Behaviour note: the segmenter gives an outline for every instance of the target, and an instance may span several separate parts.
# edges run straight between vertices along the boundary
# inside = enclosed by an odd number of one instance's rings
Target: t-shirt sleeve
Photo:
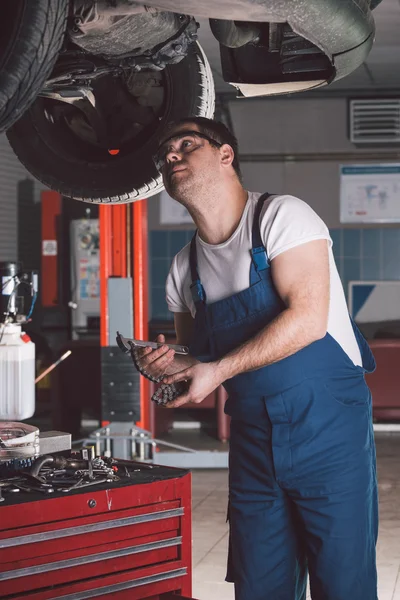
[[[292,196],[287,195],[274,197],[271,201],[263,210],[261,214],[260,225],[260,231],[264,245],[266,248],[268,257],[271,261],[280,254],[299,245],[318,239],[327,239],[332,244],[328,228],[322,220],[308,204],[298,198]]]
[[[174,257],[166,282],[166,300],[168,308],[171,312],[190,312],[189,308],[185,302],[182,278],[179,268],[179,263],[178,259],[179,255]]]

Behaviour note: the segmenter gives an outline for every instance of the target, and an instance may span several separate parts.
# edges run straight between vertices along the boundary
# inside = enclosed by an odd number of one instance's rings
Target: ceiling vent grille
[[[400,99],[372,99],[368,100],[350,100],[350,140],[355,144],[369,144],[400,143]]]

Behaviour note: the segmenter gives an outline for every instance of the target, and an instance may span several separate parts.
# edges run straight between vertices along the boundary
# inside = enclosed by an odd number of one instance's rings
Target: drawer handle
[[[138,579],[93,589],[61,596],[55,596],[50,600],[85,600],[91,598],[96,598],[98,595],[111,594],[124,590],[174,578],[188,574],[187,573],[187,567],[172,570],[145,577],[139,578]]]
[[[30,567],[20,569],[10,570],[0,573],[0,581],[12,579],[44,573],[61,569],[69,568],[92,563],[130,555],[153,550],[158,549],[181,545],[182,543],[182,536],[128,547],[112,551],[104,552],[92,555],[81,556],[76,558],[42,564]]]
[[[184,508],[180,508],[172,509],[117,519],[104,521],[96,523],[61,529],[11,538],[0,539],[0,549],[5,548],[40,542],[72,536],[122,527],[129,525],[161,520],[184,515]]]

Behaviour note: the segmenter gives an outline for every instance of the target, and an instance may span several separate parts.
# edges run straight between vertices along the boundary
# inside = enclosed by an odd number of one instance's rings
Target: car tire
[[[0,44],[0,132],[6,130],[21,117],[24,112],[32,103],[52,70],[63,42],[69,3],[68,0],[7,0],[1,5]]]
[[[187,56],[179,63],[166,67],[164,76],[169,79],[168,96],[164,104],[164,113],[155,124],[151,133],[135,151],[116,156],[111,156],[105,152],[98,160],[89,159],[83,152],[64,152],[62,147],[63,143],[59,131],[53,131],[43,116],[43,107],[40,111],[40,98],[7,133],[11,145],[20,160],[35,177],[64,196],[91,203],[126,203],[152,196],[163,190],[162,178],[154,166],[152,159],[161,137],[163,129],[168,122],[191,116],[213,117],[215,106],[215,95],[213,79],[209,63],[199,43],[193,43]]]

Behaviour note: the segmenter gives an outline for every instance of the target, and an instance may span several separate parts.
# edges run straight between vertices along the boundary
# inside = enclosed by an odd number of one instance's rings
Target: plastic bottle
[[[27,334],[22,333],[20,324],[0,324],[0,420],[10,420],[17,421],[32,417],[35,410],[35,346]]]

